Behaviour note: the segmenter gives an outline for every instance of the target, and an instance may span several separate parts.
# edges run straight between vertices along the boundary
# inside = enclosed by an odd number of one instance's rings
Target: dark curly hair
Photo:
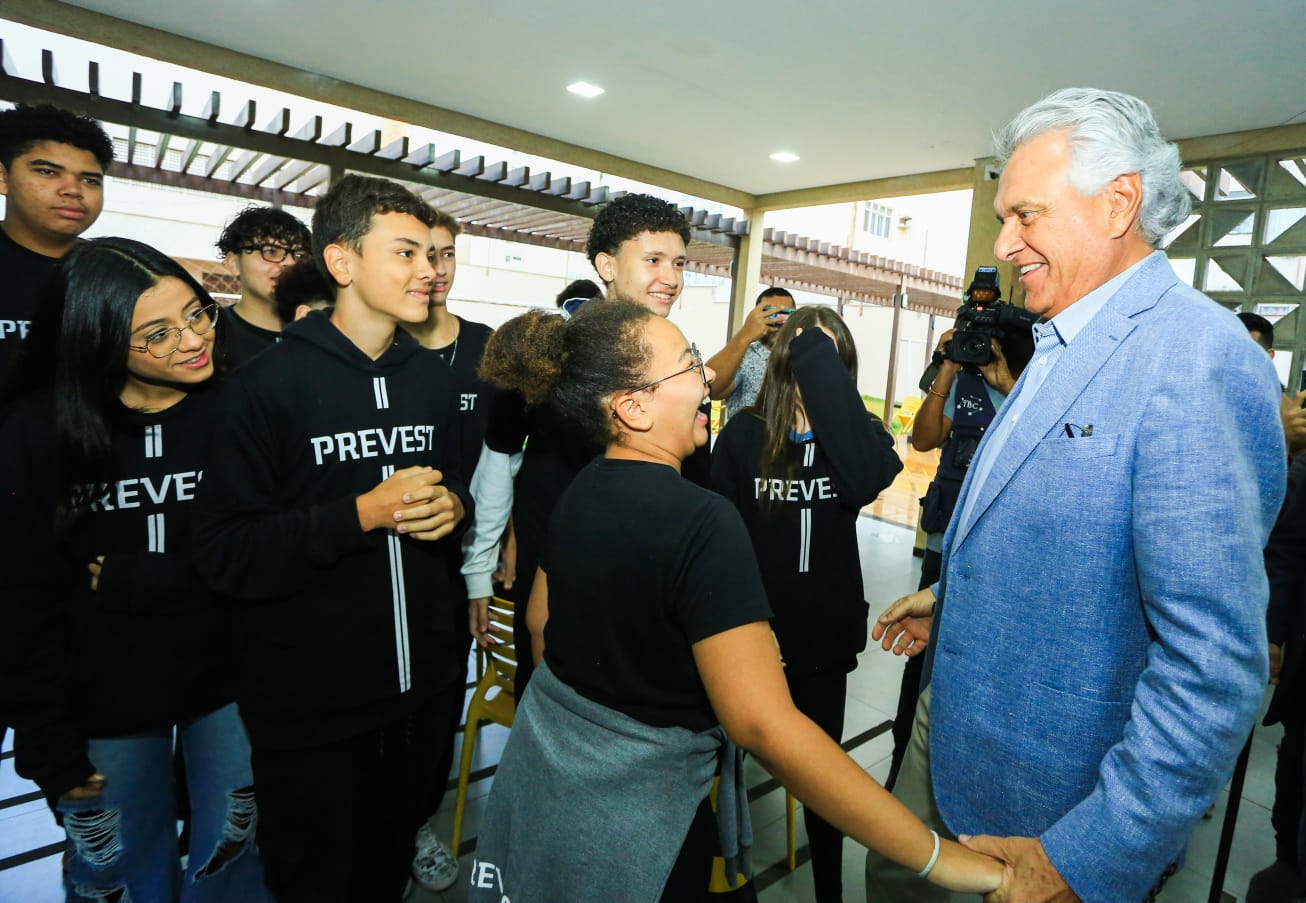
[[[224,229],[215,245],[222,254],[237,253],[265,242],[277,243],[291,249],[300,248],[308,249],[312,241],[309,230],[300,220],[282,210],[267,206],[252,205],[243,209]]]
[[[90,152],[106,172],[113,161],[113,143],[104,130],[95,120],[46,104],[32,106],[20,104],[11,109],[0,113],[0,163],[7,168],[12,166],[14,159],[28,152],[38,142],[47,141],[65,144]]]
[[[653,314],[642,306],[625,300],[586,305],[569,320],[551,312],[535,311],[516,317],[501,326],[488,340],[480,367],[479,376],[500,388],[520,392],[531,405],[546,403],[573,422],[586,444],[600,450],[621,437],[606,401],[615,393],[643,383],[651,351],[644,337],[645,326]]]
[[[684,216],[674,204],[648,194],[627,194],[605,205],[594,220],[587,242],[586,252],[592,266],[600,253],[616,255],[622,243],[644,232],[673,232],[679,234],[687,247],[691,239],[690,227]]]

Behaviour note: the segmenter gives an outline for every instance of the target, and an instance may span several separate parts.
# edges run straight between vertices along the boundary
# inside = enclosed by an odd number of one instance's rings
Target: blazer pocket
[[[1117,450],[1119,434],[1094,434],[1090,436],[1070,438],[1063,435],[1058,435],[1043,440],[1039,443],[1038,450],[1041,454],[1067,460],[1085,458],[1105,457],[1115,455]]]
[[[1042,813],[1049,824],[1090,792],[1095,785],[1105,752],[1118,742],[1131,715],[1132,701],[1112,701],[1088,697],[1034,680],[1029,683],[1022,709],[1023,717],[1017,740],[1021,753],[1018,768],[1022,775],[1020,804],[1028,811]]]

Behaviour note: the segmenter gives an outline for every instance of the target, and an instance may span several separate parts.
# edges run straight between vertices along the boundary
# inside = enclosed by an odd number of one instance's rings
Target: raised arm
[[[780,318],[772,319],[779,307],[768,304],[761,304],[754,307],[748,314],[740,328],[721,351],[708,360],[707,365],[717,374],[710,390],[711,398],[717,400],[729,397],[734,392],[734,383],[739,367],[750,344],[764,337],[768,331],[780,327]]]
[[[945,406],[957,374],[961,366],[945,357],[939,365],[934,381],[927,391],[921,406],[918,410],[912,425],[911,444],[918,451],[925,452],[940,447],[952,431],[952,419],[945,415]],[[941,335],[936,348],[936,353],[942,354],[944,346],[952,337],[956,330],[948,330]]]
[[[890,484],[903,465],[894,448],[893,438],[881,421],[867,411],[849,372],[843,363],[833,340],[820,329],[809,329],[796,336],[790,344],[791,363],[802,397],[802,402],[816,439],[830,464],[840,502],[848,507],[859,508],[871,502]]]

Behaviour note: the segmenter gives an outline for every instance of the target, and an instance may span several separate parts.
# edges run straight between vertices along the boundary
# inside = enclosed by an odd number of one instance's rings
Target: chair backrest
[[[491,686],[497,687],[499,692],[513,693],[517,666],[516,652],[513,640],[513,628],[515,616],[515,603],[496,596],[492,598],[489,604],[490,632],[499,642],[491,645],[486,649],[478,649],[479,669],[484,673],[479,683],[489,697]]]

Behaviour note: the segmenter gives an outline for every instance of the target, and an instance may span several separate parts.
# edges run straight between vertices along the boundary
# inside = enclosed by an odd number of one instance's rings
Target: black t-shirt
[[[494,395],[484,443],[493,451],[505,454],[523,453],[521,468],[514,482],[512,518],[517,542],[517,573],[520,577],[509,596],[522,604],[528,596],[548,523],[557,501],[578,473],[603,450],[584,443],[570,420],[548,403],[528,407],[521,394],[511,391],[498,391]]]
[[[222,312],[216,326],[215,359],[227,374],[281,341],[281,333],[251,324],[239,315],[234,307],[227,307]]]
[[[666,465],[599,458],[580,472],[558,502],[550,523],[541,561],[549,585],[549,617],[545,630],[545,659],[555,674],[582,695],[653,726],[681,726],[698,732],[718,724],[695,665],[691,644],[742,625],[769,619],[770,613],[748,534],[738,513],[724,498],[691,483]]]
[[[27,336],[47,276],[59,259],[33,252],[15,242],[0,227],[0,383],[3,379]]]
[[[494,391],[493,386],[478,377],[478,371],[485,347],[493,331],[488,325],[456,317],[460,324],[458,334],[454,341],[444,347],[429,350],[449,366],[453,373],[459,396],[459,410],[462,420],[463,446],[461,459],[463,476],[469,482],[478,462],[490,415],[491,401]]]

